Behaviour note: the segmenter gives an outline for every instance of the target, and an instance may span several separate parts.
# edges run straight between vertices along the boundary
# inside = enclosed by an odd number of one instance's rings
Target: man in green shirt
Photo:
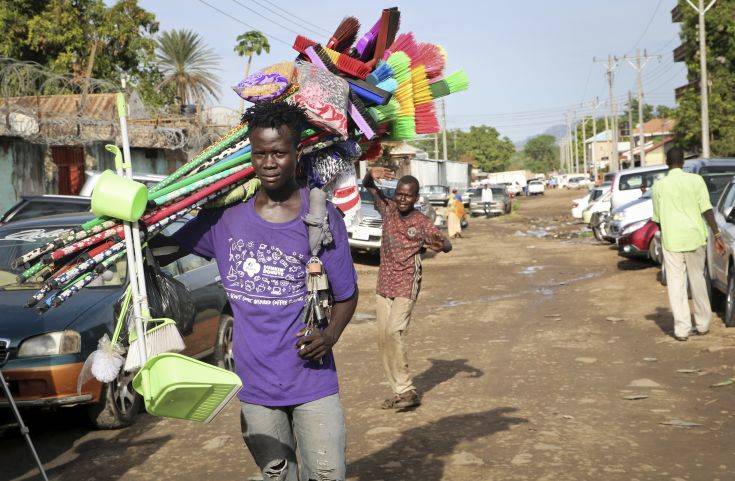
[[[667,154],[668,175],[654,184],[652,193],[653,203],[653,215],[652,220],[660,225],[661,230],[669,300],[674,318],[674,337],[680,341],[687,341],[690,333],[708,334],[712,313],[704,273],[708,232],[705,219],[714,237],[714,245],[718,252],[724,252],[724,245],[714,217],[708,191],[703,178],[697,174],[687,173],[682,170],[684,162],[682,149],[677,147],[670,150]],[[694,308],[696,330],[692,328],[692,323],[687,294],[687,276],[689,281]]]

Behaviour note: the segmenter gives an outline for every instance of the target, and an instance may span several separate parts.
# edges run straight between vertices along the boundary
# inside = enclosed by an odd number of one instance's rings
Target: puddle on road
[[[544,268],[544,266],[531,265],[533,266],[529,266],[525,267],[522,271],[518,272],[523,275],[531,275],[536,273]]]
[[[451,308],[478,303],[485,303],[514,298],[523,297],[530,294],[542,295],[545,298],[553,297],[558,289],[573,283],[591,279],[599,276],[603,273],[597,272],[591,272],[560,281],[554,281],[550,284],[539,285],[529,289],[512,293],[487,296],[482,296],[472,299],[464,300],[448,299],[443,303],[439,305],[439,309]]]

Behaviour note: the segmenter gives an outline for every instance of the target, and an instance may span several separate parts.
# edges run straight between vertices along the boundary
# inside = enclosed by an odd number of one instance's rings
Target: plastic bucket
[[[146,409],[152,415],[209,423],[242,387],[240,379],[236,374],[221,368],[176,353],[163,353],[149,359],[133,379],[133,388],[143,396]]]
[[[91,211],[98,216],[106,216],[130,222],[135,222],[142,216],[146,208],[148,199],[148,191],[145,185],[127,178],[119,176],[110,170],[106,170],[100,176],[93,190],[91,201]]]

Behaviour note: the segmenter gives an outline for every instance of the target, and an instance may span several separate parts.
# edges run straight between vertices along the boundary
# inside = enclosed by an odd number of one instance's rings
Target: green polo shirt
[[[660,224],[664,249],[673,252],[682,252],[693,251],[707,243],[708,232],[702,213],[712,208],[707,188],[703,178],[699,175],[685,172],[679,168],[669,170],[668,175],[654,184],[652,193],[653,205],[653,221]]]

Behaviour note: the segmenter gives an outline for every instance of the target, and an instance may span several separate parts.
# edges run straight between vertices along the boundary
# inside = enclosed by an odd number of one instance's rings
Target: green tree
[[[0,56],[26,61],[33,61],[59,74],[105,79],[115,83],[119,82],[121,73],[126,73],[133,84],[139,84],[149,97],[160,97],[165,94],[151,88],[161,77],[153,62],[155,45],[153,37],[159,27],[154,14],[138,6],[137,0],[120,0],[107,7],[102,0],[50,0],[46,1],[24,0],[4,1],[0,5],[0,28],[4,34],[0,38]]]
[[[270,50],[270,45],[267,38],[260,31],[252,30],[237,36],[237,43],[233,50],[240,56],[243,57],[247,56],[248,60],[245,67],[244,73],[244,77],[248,77],[252,61],[253,55],[259,55],[264,51],[269,54]],[[244,101],[241,101],[241,112],[244,108]]]
[[[176,90],[178,99],[181,106],[193,104],[199,105],[212,98],[218,99],[219,93],[219,78],[212,72],[219,69],[219,58],[211,49],[206,46],[198,34],[190,30],[170,30],[162,33],[156,42],[157,63],[164,77],[161,86],[173,85]]]
[[[458,160],[469,162],[487,172],[504,171],[510,164],[511,159],[515,152],[515,147],[512,141],[507,137],[501,137],[498,131],[493,127],[482,125],[470,127],[469,131],[459,131],[456,135],[456,155]]]
[[[707,62],[709,82],[709,106],[711,149],[713,155],[724,156],[735,156],[735,0],[720,0],[707,12],[706,23]],[[688,80],[695,83],[692,87],[687,88],[678,101],[675,117],[677,121],[675,129],[676,143],[690,151],[700,152],[701,146],[701,128],[699,80],[700,72],[698,49],[698,16],[685,0],[679,0],[678,7],[682,15],[680,38],[687,53],[685,61],[688,71]]]
[[[559,151],[555,137],[551,135],[539,135],[529,140],[524,147],[523,152],[526,160],[525,164],[526,168],[534,172],[541,173],[545,173],[558,169]]]

